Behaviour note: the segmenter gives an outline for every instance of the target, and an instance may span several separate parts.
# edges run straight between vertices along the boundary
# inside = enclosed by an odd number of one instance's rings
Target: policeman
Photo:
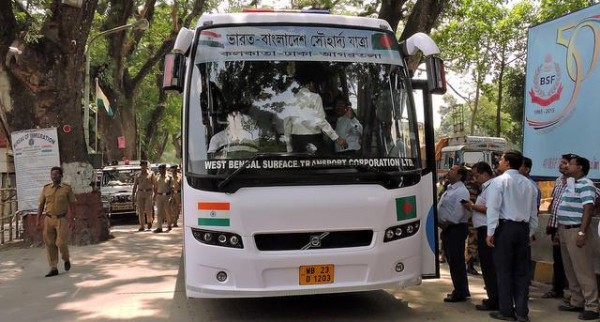
[[[181,183],[182,179],[181,175],[178,171],[178,166],[173,164],[170,168],[171,172],[172,182],[172,189],[171,208],[171,212],[173,227],[178,227],[177,222],[178,222],[181,206]]]
[[[170,200],[172,193],[172,177],[166,173],[166,164],[161,164],[158,168],[159,172],[154,183],[155,201],[157,213],[157,228],[152,233],[163,233],[162,227],[163,221],[167,221],[167,231],[171,231],[172,223],[170,204]]]
[[[51,177],[52,183],[45,185],[42,190],[39,199],[38,216],[45,214],[43,235],[50,269],[49,273],[44,276],[47,277],[59,275],[57,267],[59,249],[64,263],[64,267],[65,271],[69,271],[71,267],[68,248],[69,234],[67,217],[67,213],[72,213],[72,205],[76,200],[73,192],[71,186],[61,183],[63,175],[63,171],[61,167],[53,167],[51,170]]]
[[[135,202],[136,210],[140,227],[138,231],[144,231],[144,227],[145,223],[150,231],[152,226],[153,190],[155,178],[154,173],[148,169],[148,162],[145,160],[140,161],[141,171],[135,175],[134,184],[132,191],[132,200]]]

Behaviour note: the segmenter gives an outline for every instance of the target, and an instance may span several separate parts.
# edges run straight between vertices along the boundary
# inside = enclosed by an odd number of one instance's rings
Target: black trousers
[[[466,297],[470,296],[465,259],[465,242],[468,235],[468,228],[466,223],[459,224],[452,224],[445,229],[442,234],[442,239],[446,260],[449,266],[451,278],[454,288],[453,294],[457,297]]]
[[[566,277],[563,264],[560,245],[553,245],[553,286],[552,290],[556,293],[563,294],[565,289],[568,287],[568,283]],[[552,240],[553,240],[558,231],[554,231],[551,235]]]
[[[528,316],[529,279],[531,267],[530,260],[529,231],[529,224],[525,222],[517,222],[505,220],[501,220],[495,231],[495,247],[493,251],[493,256],[497,274],[499,306],[500,313],[506,316],[512,316],[515,314],[520,317],[524,317]]]
[[[494,307],[498,305],[498,291],[497,276],[493,258],[493,248],[489,247],[486,242],[487,232],[487,226],[477,227],[478,240],[477,240],[480,265],[485,286],[488,298],[488,306]]]

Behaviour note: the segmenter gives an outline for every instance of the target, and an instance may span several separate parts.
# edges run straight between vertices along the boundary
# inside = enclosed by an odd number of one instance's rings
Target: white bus
[[[435,164],[427,172],[420,152],[413,90],[404,59],[420,49],[426,57],[429,78],[425,82],[426,94],[445,92],[442,60],[436,56],[437,48],[428,36],[419,34],[402,44],[398,43],[388,23],[378,19],[307,13],[250,12],[230,14],[204,14],[194,30],[181,29],[173,52],[166,57],[164,88],[183,92],[183,196],[185,285],[187,297],[211,298],[280,296],[359,291],[404,287],[420,284],[423,276],[439,277],[435,223],[433,176]]]

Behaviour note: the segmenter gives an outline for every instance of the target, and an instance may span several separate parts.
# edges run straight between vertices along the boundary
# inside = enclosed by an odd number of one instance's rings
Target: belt
[[[581,226],[581,224],[566,225],[560,224],[559,223],[559,227],[563,228],[564,229],[580,228]]]
[[[170,195],[170,193],[162,193],[158,192],[155,194],[160,195]]]
[[[512,223],[523,224],[530,224],[526,221],[517,221],[505,219],[499,219],[499,222],[502,223],[508,222]]]
[[[149,192],[153,190],[151,189],[138,189],[138,191],[145,192]]]
[[[66,216],[66,213],[61,214],[57,215],[45,214],[46,217],[53,218],[53,217],[56,218],[62,218]]]

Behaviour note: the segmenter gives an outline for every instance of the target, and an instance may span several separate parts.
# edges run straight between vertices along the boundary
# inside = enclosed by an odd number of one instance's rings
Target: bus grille
[[[263,234],[259,234],[255,235],[255,242],[258,250],[263,251],[281,251],[298,250],[325,249],[344,248],[361,247],[370,245],[373,237],[373,230],[356,230],[354,231],[333,231],[329,232],[323,231],[313,232],[291,233]]]

